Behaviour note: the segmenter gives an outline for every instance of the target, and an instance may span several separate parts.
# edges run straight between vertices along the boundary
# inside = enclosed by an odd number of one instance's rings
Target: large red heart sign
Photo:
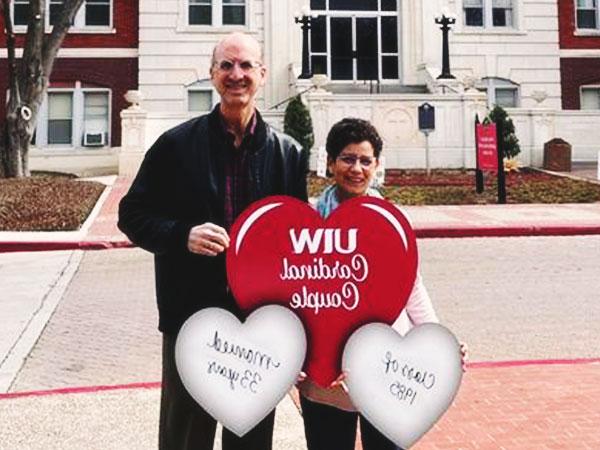
[[[240,215],[230,231],[231,244],[227,254],[227,271],[230,288],[240,307],[247,312],[271,303],[286,305],[298,314],[306,329],[308,346],[305,370],[308,376],[321,386],[327,386],[340,375],[341,354],[347,339],[358,327],[371,322],[393,323],[404,307],[413,288],[417,267],[417,249],[415,235],[407,219],[395,206],[384,200],[366,196],[345,201],[325,220],[309,205],[291,197],[275,196],[254,203]]]

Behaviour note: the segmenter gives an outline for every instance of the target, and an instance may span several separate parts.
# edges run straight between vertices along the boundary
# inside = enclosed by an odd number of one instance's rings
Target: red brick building
[[[47,95],[40,109],[34,142],[35,146],[47,153],[80,150],[91,151],[100,148],[120,145],[121,135],[119,111],[129,106],[123,97],[126,91],[138,88],[138,1],[118,0],[85,0],[78,13],[55,62]],[[17,37],[17,57],[24,42],[28,11],[28,0],[15,0],[11,2],[13,20]],[[0,102],[6,105],[7,83],[6,60],[7,56],[5,36],[2,32],[0,36]],[[47,32],[51,30],[52,23],[62,2],[53,0],[46,2]],[[5,109],[0,107],[0,120],[4,119]],[[0,27],[5,27],[0,17]]]
[[[562,100],[562,109],[591,109],[600,110],[600,0],[559,0],[560,53]]]

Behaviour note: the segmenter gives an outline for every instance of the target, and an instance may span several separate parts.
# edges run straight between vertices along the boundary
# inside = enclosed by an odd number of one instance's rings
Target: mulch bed
[[[82,181],[64,174],[40,173],[29,178],[0,180],[0,231],[69,231],[79,229],[88,216],[105,187],[101,183]],[[486,175],[484,194],[475,194],[474,170],[433,170],[429,178],[424,170],[387,170],[386,182],[381,191],[388,200],[405,205],[422,205],[493,204],[497,202],[497,190],[495,176]],[[600,185],[551,175],[528,169],[507,174],[507,203],[581,203],[600,202]],[[319,178],[314,173],[309,175],[309,194],[315,198],[332,180]]]
[[[101,183],[82,181],[67,175],[45,174],[39,174],[28,178],[14,179],[0,179],[0,231],[70,231],[79,229],[93,208],[105,187]]]

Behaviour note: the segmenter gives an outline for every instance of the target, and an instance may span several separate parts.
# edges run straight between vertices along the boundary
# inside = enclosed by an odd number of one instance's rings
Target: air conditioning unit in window
[[[84,146],[90,147],[99,146],[104,146],[106,143],[105,137],[105,133],[101,132],[95,133],[90,133],[86,132],[85,134],[84,132]]]

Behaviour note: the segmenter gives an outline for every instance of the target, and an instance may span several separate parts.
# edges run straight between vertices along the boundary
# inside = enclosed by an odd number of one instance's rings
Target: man
[[[235,219],[251,202],[270,195],[284,194],[306,200],[307,155],[294,140],[273,130],[264,122],[254,104],[258,90],[265,83],[266,73],[260,46],[256,40],[239,32],[225,37],[214,49],[210,73],[212,82],[222,101],[210,114],[196,118],[164,133],[149,150],[129,191],[121,202],[119,212],[119,228],[136,244],[154,254],[157,298],[159,314],[159,328],[163,333],[163,378],[159,435],[159,448],[173,450],[181,449],[212,450],[216,423],[189,395],[181,384],[174,361],[174,349],[177,333],[186,319],[202,308],[211,307],[225,308],[241,318],[241,314],[228,290],[224,255],[230,243],[228,231]],[[223,431],[223,450],[265,450],[272,449],[273,412],[256,427],[240,439],[227,430]]]

